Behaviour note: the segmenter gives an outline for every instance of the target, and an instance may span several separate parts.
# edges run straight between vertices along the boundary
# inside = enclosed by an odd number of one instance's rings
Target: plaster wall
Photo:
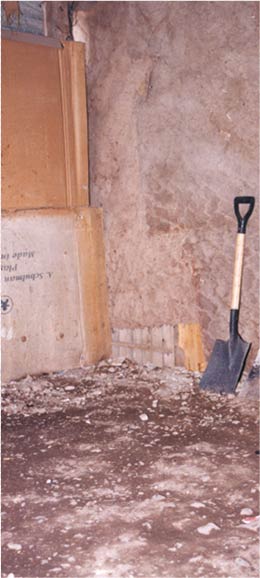
[[[202,327],[205,352],[209,353],[216,338],[227,338],[230,306],[236,224],[233,208],[233,198],[238,195],[258,195],[258,2],[82,2],[74,16],[74,39],[86,42],[88,96],[91,204],[104,207],[105,241],[112,327],[129,328],[193,322],[199,322]],[[240,328],[243,338],[253,342],[252,358],[258,347],[258,202],[248,227],[245,259]]]

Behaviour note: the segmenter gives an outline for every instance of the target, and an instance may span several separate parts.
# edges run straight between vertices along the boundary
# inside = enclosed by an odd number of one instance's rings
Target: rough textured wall
[[[210,350],[216,337],[227,338],[228,330],[236,225],[233,209],[233,198],[240,194],[258,196],[258,2],[86,2],[80,4],[75,20],[74,39],[86,41],[89,118],[90,168],[92,204],[105,207],[105,233],[112,327],[137,327],[184,322],[201,322],[206,351]],[[248,226],[240,323],[241,336],[254,342],[253,355],[258,347],[258,206]]]

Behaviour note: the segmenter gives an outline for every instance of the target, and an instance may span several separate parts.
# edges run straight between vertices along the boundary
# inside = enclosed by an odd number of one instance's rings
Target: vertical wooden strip
[[[188,370],[195,371],[203,371],[205,368],[205,358],[203,350],[202,343],[200,325],[197,323],[192,323],[188,324],[178,324],[178,333],[177,350],[176,354],[178,361],[176,362],[180,365],[184,365]]]
[[[132,359],[138,363],[141,364],[143,363],[143,354],[142,349],[138,349],[138,347],[137,347],[132,350]]]
[[[174,368],[175,364],[174,359],[174,354],[172,353],[165,353],[163,356],[163,367]]]
[[[162,325],[162,339],[163,349],[165,349],[165,353],[163,355],[163,364],[166,366],[170,367],[174,367],[174,330],[173,326],[168,325],[164,325],[163,327]]]
[[[103,240],[103,232],[102,209],[87,208],[75,211],[76,232],[78,251],[79,285],[80,289],[81,313],[83,341],[83,361],[89,363],[94,363],[103,358],[108,358],[111,354],[111,332],[109,319],[107,287],[105,265],[105,256]]]
[[[86,84],[85,77],[85,61],[84,44],[76,42],[64,42],[59,52],[60,76],[63,111],[64,137],[66,156],[67,186],[67,206],[72,207],[85,206],[89,204],[88,153],[87,120]]]
[[[148,350],[151,348],[151,332],[150,328],[146,327],[145,327],[141,329],[142,333],[142,342],[145,349]]]
[[[152,343],[153,349],[161,351],[163,342],[162,341],[163,338],[162,333],[162,327],[153,327],[152,330]]]
[[[71,107],[69,95],[70,91],[70,80],[68,68],[66,65],[66,61],[64,57],[64,52],[62,48],[58,51],[59,60],[60,78],[61,99],[62,103],[63,129],[65,156],[66,191],[66,204],[67,208],[71,208],[73,205],[73,200],[72,167],[73,157],[71,149],[72,143],[72,138],[68,137],[73,135],[73,129],[71,121]]]
[[[155,366],[162,367],[163,365],[163,357],[162,353],[154,351],[152,353],[152,362]]]
[[[136,328],[132,330],[133,340],[133,342],[134,346],[138,347],[138,346],[142,345],[142,330],[140,328]]]

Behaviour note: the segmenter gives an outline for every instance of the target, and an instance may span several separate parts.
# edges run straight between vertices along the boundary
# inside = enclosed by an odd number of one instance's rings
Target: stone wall
[[[202,326],[205,351],[209,352],[217,337],[227,338],[236,228],[236,222],[233,211],[233,198],[237,195],[258,195],[258,2],[79,2],[74,16],[74,39],[86,42],[88,98],[91,203],[104,208],[106,249],[112,327],[133,328],[199,322]],[[252,359],[258,348],[258,204],[249,224],[246,247],[240,328],[243,338],[253,342]]]

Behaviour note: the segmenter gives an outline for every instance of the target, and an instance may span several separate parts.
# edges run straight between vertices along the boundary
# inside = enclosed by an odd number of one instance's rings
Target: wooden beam
[[[103,237],[103,218],[102,209],[98,208],[84,208],[86,209],[76,210],[76,230],[78,257],[79,285],[80,292],[83,345],[83,349],[82,362],[95,363],[104,358],[111,356],[112,345],[111,342],[111,333],[108,309],[108,301],[107,286],[105,266],[105,255]]]
[[[89,204],[88,152],[87,104],[85,72],[85,47],[83,43],[75,42],[63,42],[63,47],[59,52],[59,56],[63,113],[63,118],[65,149],[67,180],[67,207],[71,208],[81,206],[85,206]]]
[[[177,325],[176,338],[176,342],[175,361],[176,365],[184,366],[187,369],[193,371],[204,371],[206,365],[202,342],[200,325],[197,323],[181,323]]]

